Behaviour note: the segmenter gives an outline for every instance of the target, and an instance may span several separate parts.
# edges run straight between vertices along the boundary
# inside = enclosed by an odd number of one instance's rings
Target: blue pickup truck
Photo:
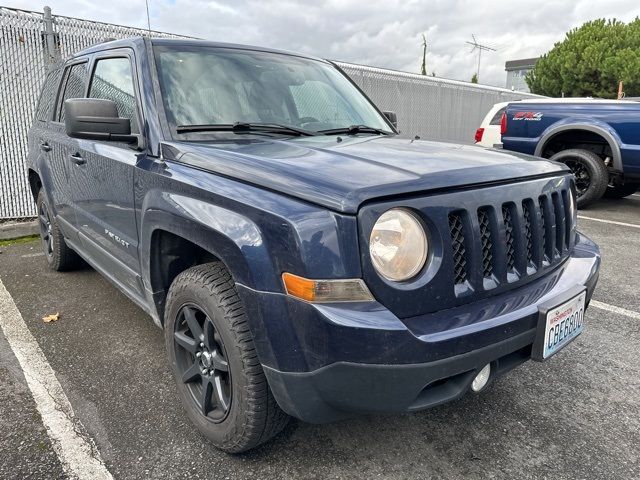
[[[598,246],[576,230],[575,179],[564,165],[506,152],[398,138],[393,115],[383,113],[330,61],[257,47],[202,42],[137,38],[104,43],[78,53],[48,75],[29,136],[29,180],[38,209],[45,263],[55,271],[71,270],[85,260],[142,308],[164,329],[168,362],[188,418],[212,443],[227,452],[242,452],[276,436],[291,416],[310,422],[328,422],[358,413],[415,411],[451,401],[468,392],[480,392],[496,378],[528,360],[546,360],[572,341],[584,328],[583,316],[597,283],[600,261]],[[153,382],[160,369],[140,374],[142,381]],[[136,349],[138,338],[125,348]]]
[[[578,198],[578,207],[582,208],[599,200],[602,196],[622,198],[635,193],[640,186],[640,103],[635,101],[613,100],[578,99],[574,101],[564,99],[556,102],[516,102],[509,105],[503,115],[501,129],[504,149],[543,157],[566,164],[575,174]]]

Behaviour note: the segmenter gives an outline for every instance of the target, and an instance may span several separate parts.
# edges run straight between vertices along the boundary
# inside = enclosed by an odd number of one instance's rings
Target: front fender
[[[146,285],[151,285],[150,276],[150,269],[152,238],[155,230],[163,230],[188,240],[222,260],[238,283],[265,291],[282,291],[281,285],[274,280],[279,277],[275,271],[261,231],[254,222],[238,213],[216,205],[183,195],[158,191],[148,195],[144,202],[141,225],[141,253],[143,277]]]

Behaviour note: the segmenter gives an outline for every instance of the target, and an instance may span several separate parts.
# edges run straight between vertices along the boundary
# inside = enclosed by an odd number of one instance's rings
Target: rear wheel
[[[61,232],[49,205],[43,190],[38,191],[37,200],[38,220],[42,245],[48,265],[52,270],[59,271],[67,271],[78,267],[81,263],[81,259],[72,249],[68,247]]]
[[[605,197],[610,198],[616,198],[618,199],[626,197],[635,193],[640,188],[640,184],[627,182],[623,184],[613,185],[609,185],[605,193]]]
[[[190,268],[179,275],[171,285],[167,299],[165,319],[165,339],[170,363],[183,405],[190,420],[215,446],[230,453],[239,453],[250,449],[270,439],[283,429],[289,418],[278,406],[271,392],[256,353],[243,305],[238,295],[232,278],[222,263],[217,262]]]
[[[577,194],[577,204],[578,208],[583,208],[599,200],[604,194],[607,188],[609,180],[609,174],[606,166],[600,157],[591,151],[580,149],[569,149],[560,152],[552,156],[550,160],[566,164],[571,170],[575,177]]]

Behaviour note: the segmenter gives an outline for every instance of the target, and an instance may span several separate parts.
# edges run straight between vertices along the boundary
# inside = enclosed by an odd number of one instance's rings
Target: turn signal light
[[[289,295],[310,302],[319,303],[342,302],[372,301],[373,297],[369,291],[364,281],[360,279],[328,280],[312,280],[297,276],[290,273],[283,273],[282,277],[286,292]]]

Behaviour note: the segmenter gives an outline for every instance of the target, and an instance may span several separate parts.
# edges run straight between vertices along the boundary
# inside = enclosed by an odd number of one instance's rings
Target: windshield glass
[[[365,97],[333,66],[325,62],[283,54],[233,49],[185,45],[181,46],[155,46],[154,51],[165,111],[174,135],[178,126],[233,124],[237,122],[246,123],[275,124],[299,128],[312,132],[363,125],[391,133],[391,128]],[[191,132],[178,138],[207,135],[221,135],[217,133]]]

